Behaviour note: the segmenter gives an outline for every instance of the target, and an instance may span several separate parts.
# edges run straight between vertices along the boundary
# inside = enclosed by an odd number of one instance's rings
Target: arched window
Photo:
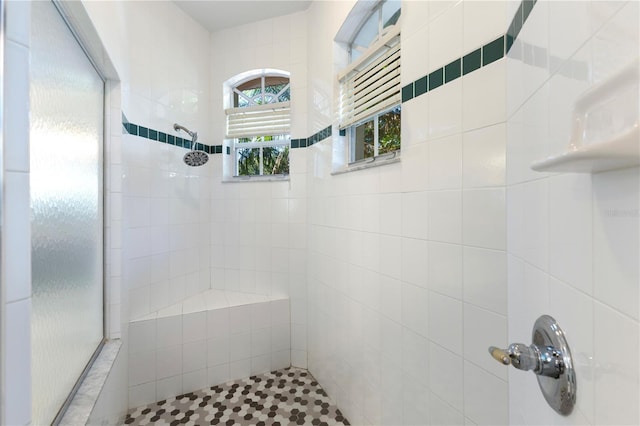
[[[398,22],[401,12],[399,0],[381,0],[374,7],[369,6],[370,2],[361,2],[356,5],[336,38],[346,45],[350,55],[350,64],[339,73],[340,91],[339,113],[340,117],[339,128],[346,136],[348,142],[350,163],[380,156],[398,151],[400,147],[401,91],[400,70],[400,26]],[[353,17],[363,17],[357,22],[353,22]]]
[[[227,127],[226,138],[233,140],[234,176],[284,175],[289,173],[290,119],[290,83],[288,73],[260,71],[238,81],[231,85],[229,105],[233,106],[225,110],[227,117]]]

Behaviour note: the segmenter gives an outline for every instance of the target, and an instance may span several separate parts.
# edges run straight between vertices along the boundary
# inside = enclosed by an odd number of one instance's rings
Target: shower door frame
[[[100,182],[99,187],[101,191],[101,230],[100,237],[102,241],[102,337],[86,365],[52,421],[53,426],[60,424],[79,389],[105,345],[108,333],[107,325],[109,320],[107,309],[108,295],[107,266],[105,262],[107,251],[105,225],[106,221],[107,195],[105,184],[106,169],[105,164],[105,146],[110,140],[110,128],[108,124],[107,110],[109,107],[107,89],[111,81],[119,81],[118,75],[109,59],[96,31],[83,6],[74,2],[66,2],[62,0],[50,0],[78,44],[102,81],[103,92],[102,127],[102,143],[99,156],[99,163],[101,172],[99,176]],[[102,61],[95,61],[97,54],[101,54]],[[96,52],[96,43],[103,52]]]

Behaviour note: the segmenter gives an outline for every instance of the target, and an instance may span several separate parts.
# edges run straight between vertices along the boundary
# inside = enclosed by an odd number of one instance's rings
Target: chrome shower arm
[[[185,127],[176,123],[173,126],[174,130],[179,131],[181,130],[185,132],[190,135],[192,139],[192,143],[196,144],[195,143],[197,139],[197,132],[193,132],[188,129]]]

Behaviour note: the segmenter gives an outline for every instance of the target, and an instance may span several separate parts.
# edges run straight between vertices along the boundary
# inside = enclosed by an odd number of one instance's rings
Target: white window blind
[[[345,128],[360,122],[401,102],[400,58],[401,52],[399,32],[391,32],[376,44],[365,54],[340,74],[340,129]]]
[[[231,139],[249,137],[285,134],[290,133],[290,102],[281,102],[277,103],[247,107],[230,108],[225,111],[227,115],[227,125],[226,138]]]

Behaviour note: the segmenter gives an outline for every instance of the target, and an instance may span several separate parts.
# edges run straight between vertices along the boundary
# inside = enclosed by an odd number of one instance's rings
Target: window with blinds
[[[285,175],[289,173],[289,153],[291,120],[290,107],[290,83],[288,74],[270,74],[262,72],[242,80],[231,88],[231,107],[225,110],[227,118],[226,138],[232,141],[234,164],[234,176]]]
[[[290,133],[290,102],[280,102],[275,104],[258,105],[249,107],[244,107],[230,108],[225,111],[227,115],[227,127],[226,138],[247,138],[256,136],[286,134]]]
[[[354,25],[357,30],[352,33],[347,44],[352,62],[338,74],[339,88],[338,111],[339,128],[344,131],[349,152],[349,163],[397,152],[400,148],[401,100],[401,58],[400,25],[401,2],[396,0],[383,0],[373,7],[363,23]]]
[[[340,78],[340,128],[343,129],[360,122],[401,102],[400,59],[401,53],[399,33],[393,33],[378,43],[369,55],[360,57],[356,62],[350,65]]]

